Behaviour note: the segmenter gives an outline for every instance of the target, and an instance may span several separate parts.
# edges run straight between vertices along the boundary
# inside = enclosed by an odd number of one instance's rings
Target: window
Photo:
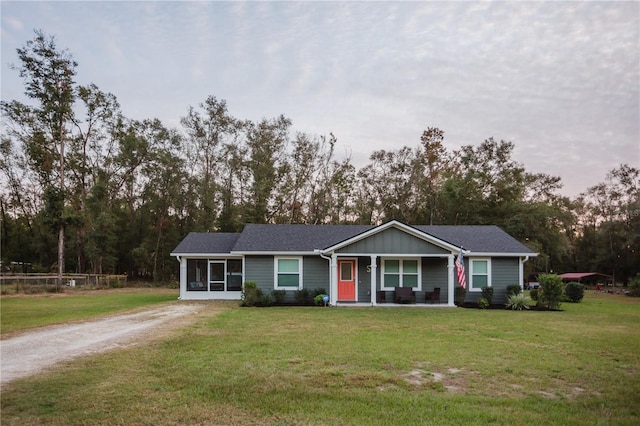
[[[395,287],[409,287],[415,290],[420,290],[421,285],[420,284],[421,269],[419,259],[385,259],[383,262],[382,281],[381,288],[391,290]]]
[[[275,289],[290,290],[302,289],[302,258],[280,258],[275,258]]]
[[[340,263],[341,268],[340,269],[340,281],[353,281],[353,267],[352,269],[353,264],[352,262],[344,261]]]
[[[470,278],[469,291],[481,291],[481,288],[485,286],[491,286],[490,261],[489,259],[470,259]]]

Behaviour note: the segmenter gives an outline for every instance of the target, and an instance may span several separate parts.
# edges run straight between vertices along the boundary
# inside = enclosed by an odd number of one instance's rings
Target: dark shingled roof
[[[268,252],[287,251],[296,251],[311,252],[316,249],[323,249],[343,241],[375,227],[368,225],[300,225],[296,224],[286,225],[269,225],[247,224],[244,229],[234,249],[236,251],[264,251]]]
[[[190,233],[172,252],[177,255],[184,254],[209,253],[220,254],[234,252],[311,252],[317,249],[324,249],[354,237],[376,227],[369,225],[299,225],[247,224],[242,233]],[[474,253],[507,253],[536,254],[497,226],[432,226],[420,225],[412,227],[418,230],[455,246],[461,247]]]
[[[237,241],[240,235],[239,233],[198,233],[192,232],[187,235],[172,252],[174,254],[192,254],[213,253],[217,254],[230,253]]]
[[[418,229],[439,239],[472,252],[495,253],[529,253],[534,254],[534,252],[497,226],[489,225],[486,226],[482,225],[455,226],[438,225],[434,226],[414,226]]]

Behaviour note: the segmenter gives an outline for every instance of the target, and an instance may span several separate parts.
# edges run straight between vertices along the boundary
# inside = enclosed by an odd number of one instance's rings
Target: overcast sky
[[[117,97],[127,118],[159,118],[169,127],[178,127],[189,106],[196,106],[210,95],[227,101],[229,112],[237,118],[255,120],[284,115],[292,120],[295,130],[315,135],[336,134],[339,157],[349,152],[356,167],[363,166],[372,150],[417,146],[422,133],[428,126],[445,130],[445,145],[451,150],[467,144],[476,145],[490,137],[515,143],[515,157],[531,172],[542,172],[562,177],[565,195],[573,196],[604,180],[608,171],[624,162],[640,168],[640,2],[121,2],[17,2],[1,1],[1,99],[22,99],[23,83],[9,65],[18,63],[15,49],[34,37],[34,28],[55,36],[58,48],[67,48],[79,64],[77,82],[92,83]]]

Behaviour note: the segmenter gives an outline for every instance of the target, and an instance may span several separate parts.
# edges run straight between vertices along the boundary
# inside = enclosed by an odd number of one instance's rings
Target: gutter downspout
[[[529,260],[530,256],[525,256],[523,260],[521,257],[520,278],[520,285],[522,291],[524,288],[524,263],[525,263]]]
[[[315,254],[316,253],[322,258],[328,261],[329,263],[329,304],[332,304],[333,300],[332,289],[333,289],[332,282],[333,279],[332,274],[332,258],[325,255],[324,255],[320,249],[314,249]]]
[[[179,282],[180,294],[177,300],[181,300],[182,291],[183,287],[186,291],[187,270],[186,263],[186,258],[184,263],[183,265],[183,261],[182,256],[176,254],[176,258],[180,264]]]

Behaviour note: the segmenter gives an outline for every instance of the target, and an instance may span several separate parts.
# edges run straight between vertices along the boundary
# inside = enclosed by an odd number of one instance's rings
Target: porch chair
[[[438,302],[439,304],[440,298],[440,287],[435,287],[433,292],[425,292],[425,303],[429,302],[430,303]]]
[[[395,287],[394,302],[398,304],[416,303],[416,299],[414,291],[408,287]]]

